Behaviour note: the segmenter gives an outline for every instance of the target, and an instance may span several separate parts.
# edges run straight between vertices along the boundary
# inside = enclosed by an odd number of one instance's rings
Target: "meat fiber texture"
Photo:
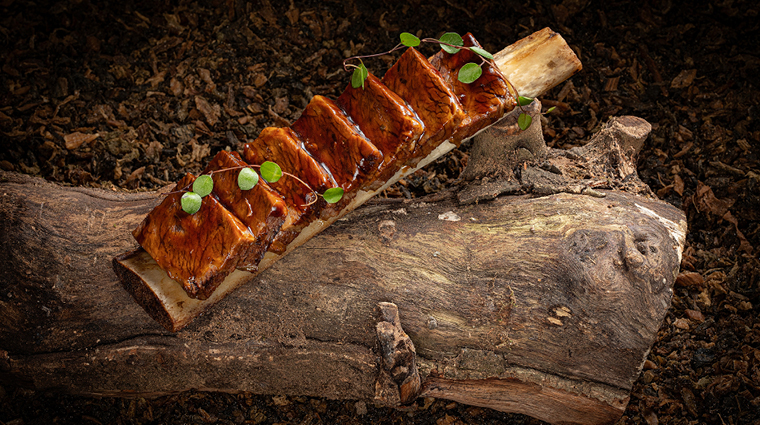
[[[239,219],[229,211],[213,196],[203,197],[201,208],[202,214],[187,214],[181,209],[181,192],[190,188],[196,177],[189,173],[179,181],[173,192],[178,192],[169,195],[149,214],[133,233],[134,237],[167,273],[171,278],[181,283],[190,297],[204,299],[208,297],[230,271],[234,269],[247,252],[249,246],[256,243],[256,238]]]
[[[213,173],[215,188],[211,196],[204,197],[201,209],[191,216],[180,208],[181,193],[171,194],[149,214],[133,234],[140,244],[172,278],[180,282],[190,297],[206,299],[227,275],[237,268],[254,271],[267,250],[277,254],[285,253],[297,237],[315,220],[330,222],[358,204],[353,199],[363,190],[358,200],[365,200],[401,172],[413,168],[445,141],[457,145],[497,120],[516,105],[508,83],[497,68],[488,63],[482,64],[483,74],[472,84],[463,84],[456,79],[459,68],[467,62],[482,63],[480,57],[467,49],[451,55],[442,50],[428,60],[413,48],[409,48],[381,80],[370,74],[362,88],[348,87],[336,101],[316,95],[290,128],[265,128],[256,140],[245,145],[242,158],[237,153],[219,152],[203,173]],[[247,164],[259,165],[266,161],[276,162],[286,173],[294,174],[298,179],[286,175],[270,185],[263,181],[250,191],[240,191],[236,184],[239,168]],[[344,191],[343,200],[329,205],[318,194],[332,187],[341,187]],[[195,178],[190,174],[180,181],[175,191],[188,190]],[[463,36],[466,46],[479,46],[471,34]]]

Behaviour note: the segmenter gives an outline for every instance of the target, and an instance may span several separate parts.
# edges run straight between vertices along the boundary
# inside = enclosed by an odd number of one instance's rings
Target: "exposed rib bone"
[[[152,317],[169,330],[176,331],[184,327],[200,314],[239,286],[253,278],[256,274],[238,270],[233,271],[206,300],[191,299],[178,283],[170,278],[144,250],[138,250],[120,255],[114,259],[114,267],[125,287]],[[581,69],[580,62],[560,35],[546,28],[508,47],[495,55],[495,61],[500,70],[510,81],[516,90],[523,96],[536,97]],[[278,254],[268,251],[259,265],[259,271],[266,269],[275,261],[302,244],[331,224],[402,178],[425,166],[454,148],[454,144],[446,139],[413,167],[403,167],[381,186],[373,190],[359,190],[349,204],[337,214],[327,219],[316,219],[301,231],[296,238],[289,243],[284,253]]]

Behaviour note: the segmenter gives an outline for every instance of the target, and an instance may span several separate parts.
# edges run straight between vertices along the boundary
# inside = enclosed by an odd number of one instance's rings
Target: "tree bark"
[[[490,202],[461,205],[452,193],[412,202],[372,201],[322,233],[239,289],[182,331],[171,335],[155,322],[129,297],[110,268],[111,257],[133,246],[128,233],[157,202],[156,194],[120,194],[106,191],[60,187],[34,178],[4,172],[0,177],[0,237],[6,248],[0,255],[0,312],[6,323],[0,331],[0,372],[5,383],[20,382],[38,389],[60,387],[74,393],[101,395],[157,395],[193,388],[197,389],[366,399],[373,397],[392,404],[415,398],[400,390],[530,415],[552,422],[605,423],[619,418],[669,304],[672,285],[679,266],[686,224],[682,212],[664,203],[624,192],[604,191],[605,198],[564,193],[535,198],[528,195],[499,197]],[[411,341],[421,387],[405,386],[409,355],[390,365],[382,358],[398,347],[387,341]],[[387,316],[379,303],[395,303],[398,317]],[[377,341],[384,328],[387,348]]]
[[[540,129],[516,133],[513,115],[476,139],[466,176],[475,180],[462,188],[411,201],[372,200],[265,270],[179,332],[170,333],[137,305],[111,269],[111,258],[135,247],[130,232],[160,200],[158,193],[127,194],[102,190],[62,187],[31,177],[0,171],[0,269],[0,381],[4,385],[23,385],[38,389],[62,388],[71,393],[116,396],[153,396],[191,389],[365,399],[396,406],[407,405],[423,395],[530,415],[554,423],[611,424],[623,414],[632,387],[668,309],[684,243],[686,224],[683,212],[653,198],[635,174],[634,155],[650,130],[646,122],[630,116],[612,120],[585,146],[567,152],[545,149]],[[509,152],[497,161],[481,162],[495,153]],[[541,46],[555,42],[545,31]],[[538,102],[527,109],[537,115]]]

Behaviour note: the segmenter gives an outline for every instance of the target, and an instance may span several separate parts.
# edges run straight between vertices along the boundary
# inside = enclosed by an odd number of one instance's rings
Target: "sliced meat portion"
[[[350,84],[336,102],[351,118],[365,135],[383,153],[383,161],[378,170],[375,180],[370,186],[380,186],[397,171],[404,162],[408,159],[415,148],[425,129],[424,125],[403,99],[391,90],[374,75],[370,74],[365,81],[364,88],[353,88]]]
[[[459,141],[470,137],[484,128],[492,124],[516,106],[516,94],[511,92],[507,81],[498,68],[487,63],[482,65],[482,74],[475,82],[468,84],[463,83],[458,80],[458,72],[461,67],[470,62],[480,64],[483,58],[468,49],[461,49],[455,54],[449,54],[442,49],[430,58],[431,65],[437,70],[448,85],[457,96],[464,110],[466,116],[455,133],[453,139]],[[471,47],[481,47],[471,34],[467,33],[463,38],[464,46]]]
[[[245,145],[243,155],[244,160],[250,164],[259,165],[266,161],[274,162],[280,166],[283,171],[299,177],[308,187],[291,176],[284,176],[270,186],[284,197],[287,205],[288,213],[281,229],[268,250],[278,253],[284,252],[287,245],[298,235],[299,231],[320,214],[323,209],[333,208],[327,205],[322,198],[316,196],[309,188],[321,193],[337,184],[331,175],[305,150],[301,148],[301,142],[296,133],[290,128],[270,128],[264,129],[256,140]]]
[[[257,270],[258,264],[283,224],[288,211],[283,197],[275,191],[262,179],[250,190],[241,190],[238,185],[238,176],[242,168],[249,165],[242,160],[237,152],[220,151],[202,173],[212,175],[214,183],[213,195],[244,224],[255,238],[255,243],[250,246],[244,258],[240,259],[237,268],[252,272]]]
[[[370,74],[363,89],[348,88],[336,104],[323,96],[315,96],[291,128],[265,128],[254,142],[245,145],[242,159],[236,154],[222,152],[210,163],[205,172],[272,162],[277,163],[287,175],[268,185],[263,181],[249,191],[241,191],[237,185],[238,169],[214,173],[215,186],[211,195],[203,198],[201,210],[192,216],[183,212],[180,203],[181,193],[171,194],[150,213],[134,233],[135,238],[169,276],[182,284],[190,297],[206,299],[236,266],[254,272],[267,250],[283,254],[302,231],[301,243],[325,227],[357,200],[358,190],[364,188],[369,196],[404,166],[413,167],[446,140],[458,145],[462,137],[468,137],[500,117],[508,104],[509,90],[497,70],[484,66],[484,75],[473,85],[462,85],[455,79],[460,65],[478,59],[470,51],[450,55],[442,53],[433,57],[434,66],[415,49],[409,48],[381,80]],[[346,192],[338,204],[328,204],[316,194],[338,186]],[[187,190],[196,178],[189,174],[178,183],[176,191]],[[464,41],[473,45],[477,43],[469,34]]]
[[[136,240],[171,278],[181,283],[188,295],[193,298],[206,299],[237,265],[240,259],[256,241],[246,226],[231,213],[213,196],[203,196],[201,208],[197,214],[187,214],[182,209],[180,200],[183,193],[174,193],[167,196],[160,205],[153,209],[133,233]],[[178,183],[173,192],[188,191],[195,179],[193,175],[188,173]]]
[[[374,177],[383,161],[383,154],[361,131],[335,103],[324,96],[316,95],[311,100],[298,119],[290,126],[300,137],[306,150],[324,167],[329,171],[338,184],[347,194],[357,190]]]
[[[425,133],[412,154],[412,165],[424,157],[445,140],[450,139],[465,117],[463,109],[457,98],[436,69],[430,64],[426,58],[413,48],[408,48],[395,64],[389,69],[381,81],[408,103],[425,125]]]

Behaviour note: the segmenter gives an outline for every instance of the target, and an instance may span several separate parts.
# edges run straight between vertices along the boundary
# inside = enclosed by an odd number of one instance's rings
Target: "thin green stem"
[[[347,73],[350,67],[357,68],[358,66],[348,63],[348,61],[358,59],[361,61],[361,59],[366,58],[377,57],[386,55],[394,52],[404,47],[403,43],[400,43],[390,50],[386,52],[379,53],[366,55],[362,55],[352,56],[348,58],[344,59],[343,64],[344,69]]]
[[[293,178],[303,185],[305,187],[312,193],[314,194],[314,200],[308,203],[300,206],[308,206],[312,205],[317,202],[319,198],[319,194],[305,182],[301,179],[293,174],[283,171],[282,170],[282,174]],[[243,165],[237,166],[224,168],[210,171],[208,175],[212,176],[216,173],[237,170],[245,168],[261,168],[261,165]],[[188,190],[184,189],[179,191],[174,191],[167,193],[159,195],[164,196],[188,192]]]
[[[507,90],[510,97],[515,101],[517,106],[523,112],[521,113],[526,113],[524,108],[520,104],[519,97],[520,97],[519,93],[516,88],[509,80],[505,78],[505,80],[515,93],[518,97],[516,99],[512,94],[510,90]]]

